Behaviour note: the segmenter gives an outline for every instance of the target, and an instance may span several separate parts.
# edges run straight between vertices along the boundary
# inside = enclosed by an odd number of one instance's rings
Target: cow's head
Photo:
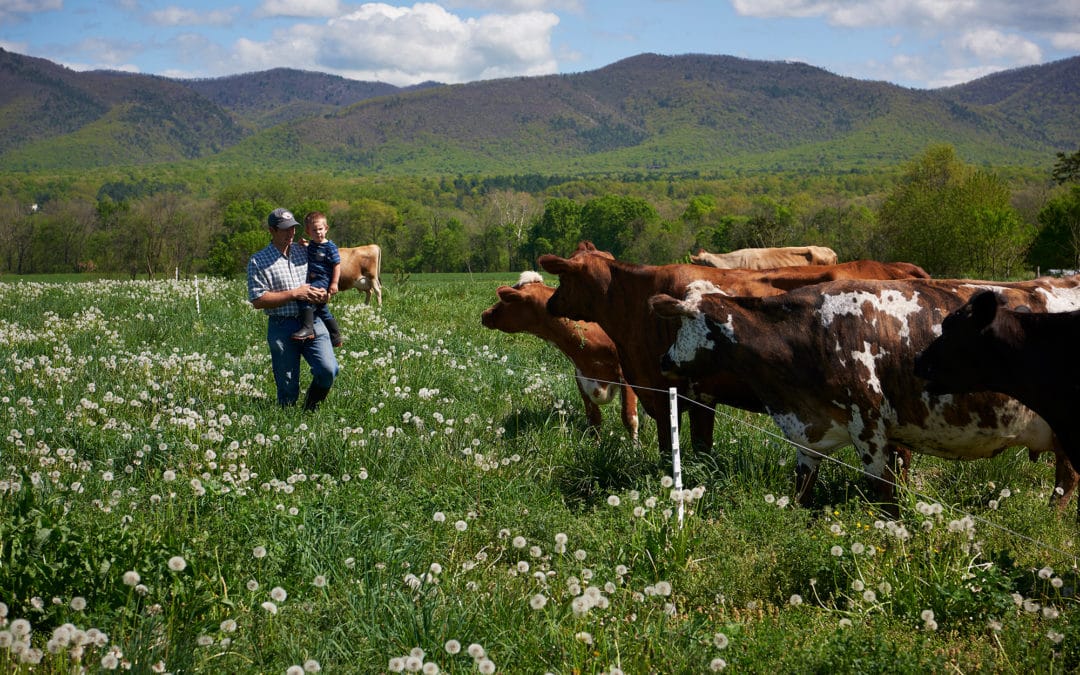
[[[530,332],[546,320],[546,302],[554,290],[544,284],[541,276],[535,272],[523,272],[514,286],[502,286],[496,289],[499,301],[484,311],[481,317],[482,323],[485,327],[509,333]]]
[[[581,242],[575,252],[568,259],[549,254],[539,256],[538,263],[544,270],[559,277],[560,282],[555,292],[548,301],[547,308],[550,314],[575,320],[595,321],[595,317],[592,311],[595,302],[606,293],[611,281],[611,273],[608,263],[614,260],[614,256],[606,252],[597,250],[591,242]]]
[[[989,345],[993,322],[1004,301],[994,291],[986,290],[978,293],[944,319],[941,334],[915,358],[915,374],[928,381],[927,390],[933,394],[962,393],[984,390],[986,386],[986,375],[993,366]]]
[[[666,375],[674,378],[696,375],[708,368],[716,342],[708,317],[698,308],[696,300],[681,300],[666,294],[657,294],[648,299],[652,312],[661,320],[682,322],[674,342],[661,358],[661,370]]]

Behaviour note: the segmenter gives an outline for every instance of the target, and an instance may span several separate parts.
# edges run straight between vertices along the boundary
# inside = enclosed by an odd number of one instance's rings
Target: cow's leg
[[[907,483],[909,479],[909,470],[912,459],[912,450],[906,446],[897,444],[891,446],[892,450],[892,455],[891,460],[893,464],[893,472],[898,482]]]
[[[1055,457],[1055,488],[1050,498],[1050,505],[1056,507],[1058,512],[1063,512],[1067,506],[1080,481],[1080,476],[1075,469],[1059,439],[1055,436],[1054,440],[1053,453]],[[1029,449],[1029,457],[1034,461],[1037,457],[1037,452]],[[1078,503],[1077,518],[1080,522],[1080,503]]]
[[[695,402],[687,402],[687,409],[690,428],[691,446],[695,453],[711,453],[712,449],[715,423],[715,409]]]
[[[621,400],[621,412],[622,422],[629,432],[632,440],[636,443],[638,440],[638,430],[639,422],[637,408],[637,395],[629,385],[623,383],[620,388]]]
[[[598,433],[602,425],[602,414],[600,406],[595,402],[592,399],[584,388],[580,377],[575,377],[576,384],[583,401],[586,415],[589,426]]]
[[[902,454],[900,447],[890,443],[882,447],[875,445],[856,442],[855,446],[860,456],[864,471],[870,476],[871,485],[879,500],[885,513],[894,520],[899,517],[899,508],[896,500],[895,489],[897,478],[898,460]]]
[[[796,501],[803,506],[811,506],[813,489],[817,479],[820,460],[820,455],[816,453],[809,453],[800,447],[797,453],[795,496]]]

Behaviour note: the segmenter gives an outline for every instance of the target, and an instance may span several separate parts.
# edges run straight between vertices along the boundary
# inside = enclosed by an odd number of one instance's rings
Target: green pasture
[[[331,306],[345,334],[340,378],[317,413],[275,407],[263,316],[249,307],[243,280],[0,279],[0,403],[5,421],[0,445],[0,672],[62,673],[128,669],[140,673],[574,673],[1067,673],[1080,667],[1076,505],[1052,511],[1053,465],[1017,447],[993,459],[959,464],[916,455],[897,521],[888,521],[868,498],[852,452],[823,467],[814,509],[791,506],[795,455],[767,417],[721,408],[712,454],[683,453],[684,493],[672,492],[670,458],[657,456],[654,426],[643,417],[641,444],[629,442],[612,407],[599,438],[587,430],[568,360],[535,337],[484,330],[479,315],[514,274],[387,276],[381,309],[349,291]]]

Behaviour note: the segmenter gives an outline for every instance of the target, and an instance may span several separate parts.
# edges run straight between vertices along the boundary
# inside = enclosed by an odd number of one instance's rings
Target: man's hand
[[[324,303],[328,300],[328,295],[325,289],[316,288],[308,284],[303,284],[295,289],[296,299],[314,303]]]

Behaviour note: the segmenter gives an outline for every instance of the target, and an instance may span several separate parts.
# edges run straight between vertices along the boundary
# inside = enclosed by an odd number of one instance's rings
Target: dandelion
[[[713,644],[716,648],[721,649],[725,649],[729,644],[729,640],[727,636],[723,633],[716,633],[713,637]]]
[[[16,619],[11,622],[9,629],[10,633],[16,638],[23,638],[27,636],[31,633],[31,624],[25,619]]]
[[[265,547],[261,545],[258,545],[252,550],[252,554],[254,558],[259,559],[266,557],[267,551]]]
[[[388,670],[392,672],[403,672],[405,668],[405,659],[398,657],[394,657],[389,660],[388,665]]]
[[[286,669],[286,675],[303,675],[303,668],[299,665],[293,665]]]
[[[773,494],[769,493],[764,496],[764,499],[767,504],[774,504],[776,500],[775,496]]]
[[[586,551],[582,550],[583,549],[579,549],[574,551],[574,558],[579,561],[583,561],[586,559],[587,555]]]
[[[859,542],[854,542],[851,546],[851,550],[854,555],[859,555],[865,552],[866,550],[865,546]]]
[[[1053,577],[1051,580],[1051,585],[1056,589],[1061,589],[1063,586],[1063,580],[1059,577]]]
[[[522,536],[517,536],[512,539],[512,544],[514,548],[521,549],[527,547],[527,540]]]
[[[423,662],[422,658],[410,655],[405,661],[405,670],[409,672],[418,672],[422,667]]]
[[[866,589],[862,595],[864,601],[868,603],[872,603],[876,601],[876,593],[871,589]]]
[[[718,672],[723,670],[728,666],[725,660],[721,658],[713,658],[710,663],[710,670],[714,672]]]
[[[141,580],[139,573],[133,570],[129,570],[123,574],[123,584],[130,586],[135,586],[139,584]]]
[[[843,555],[843,549],[840,545],[835,545],[831,547],[830,552],[832,556],[839,557]]]
[[[1047,566],[1042,568],[1038,572],[1039,578],[1045,580],[1050,579],[1053,574],[1053,569]]]
[[[531,597],[530,602],[530,607],[535,610],[539,610],[545,607],[547,602],[547,598],[542,594],[536,594]]]
[[[219,627],[222,632],[230,633],[237,631],[237,622],[232,619],[227,619],[222,621]]]
[[[434,522],[440,523],[445,522],[446,518],[445,514],[440,511],[436,511],[433,516]]]
[[[276,586],[271,589],[270,594],[271,599],[275,601],[280,603],[285,601],[287,597],[287,593],[281,586]]]
[[[477,663],[477,670],[483,675],[492,675],[497,670],[494,662],[486,658],[482,658]]]
[[[447,653],[451,655],[457,655],[461,650],[461,646],[460,642],[454,639],[450,639],[445,643],[444,648]]]
[[[258,581],[254,579],[250,579],[246,584],[247,590],[253,592],[258,590],[259,586]]]
[[[274,602],[268,601],[264,601],[261,605],[262,608],[270,614],[275,616],[278,612],[278,608]]]
[[[920,615],[921,619],[925,622],[928,622],[933,620],[935,616],[933,610],[929,609],[923,609]]]
[[[666,581],[660,581],[656,583],[655,588],[658,595],[665,596],[671,596],[672,588],[670,583]]]
[[[924,627],[926,630],[932,632],[937,631],[938,627],[938,623],[932,619],[925,622]]]
[[[575,634],[575,639],[584,644],[589,645],[593,645],[593,637],[590,632],[581,631]]]
[[[617,507],[621,504],[620,498],[616,495],[609,495],[607,499],[607,504],[613,507]]]
[[[852,582],[852,589],[856,592],[860,592],[864,590],[864,584],[861,580],[857,579]]]
[[[423,665],[421,671],[426,675],[438,675],[440,671],[438,665],[433,662],[428,662]]]
[[[798,594],[792,594],[789,599],[789,604],[793,606],[800,606],[803,602],[803,598]]]
[[[454,526],[457,531],[462,532],[466,530],[468,526],[465,520],[461,520],[456,521]]]
[[[1023,602],[1022,606],[1025,611],[1029,613],[1035,613],[1039,611],[1041,606],[1038,602],[1030,599],[1028,599]]]
[[[86,599],[80,596],[76,596],[71,599],[70,604],[70,608],[74,611],[80,612],[85,610],[86,606]]]
[[[179,572],[186,569],[187,563],[183,557],[179,556],[174,556],[169,559],[167,564],[169,569],[175,572]]]
[[[327,580],[326,576],[322,575],[316,575],[312,583],[317,588],[323,588],[327,586]]]
[[[196,645],[203,647],[208,647],[212,645],[214,641],[212,637],[208,635],[199,635],[196,640]]]
[[[472,643],[468,646],[467,651],[468,655],[474,659],[474,660],[478,660],[485,657],[486,653],[484,649],[480,644],[476,643]]]
[[[1063,634],[1052,629],[1048,631],[1047,636],[1054,644],[1060,644],[1064,638]]]
[[[852,623],[851,619],[845,617],[840,619],[838,623],[839,627],[844,628],[852,627]]]

